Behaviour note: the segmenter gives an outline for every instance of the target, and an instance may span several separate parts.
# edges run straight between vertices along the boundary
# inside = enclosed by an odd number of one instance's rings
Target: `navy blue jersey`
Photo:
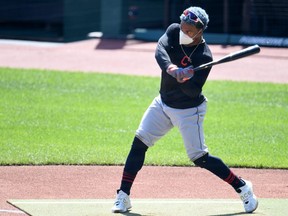
[[[201,104],[205,99],[204,95],[202,93],[202,88],[205,83],[210,72],[211,68],[209,68],[195,72],[194,76],[189,80],[183,83],[180,83],[173,77],[166,72],[167,69],[170,64],[174,64],[182,68],[192,65],[194,68],[202,64],[212,61],[212,54],[204,39],[196,48],[197,45],[193,46],[188,46],[182,45],[182,49],[179,43],[179,38],[180,24],[174,23],[169,26],[166,31],[164,35],[159,39],[156,50],[155,55],[156,60],[162,71],[161,79],[160,92],[161,97],[163,102],[168,106],[174,108],[183,109],[195,107]],[[191,63],[188,57],[193,51],[193,53],[190,57],[191,59]]]

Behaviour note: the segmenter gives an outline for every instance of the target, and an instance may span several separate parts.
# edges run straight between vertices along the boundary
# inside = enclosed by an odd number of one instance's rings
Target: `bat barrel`
[[[218,62],[221,63],[232,61],[249,56],[260,52],[260,47],[258,45],[255,45],[248,47],[239,51],[232,53],[231,54],[224,57]]]
[[[223,57],[221,59],[206,63],[207,64],[203,64],[195,68],[194,67],[194,71],[197,71],[205,69],[214,65],[215,65],[232,61],[249,56],[260,52],[260,47],[257,45],[252,45],[254,46],[250,46],[244,49],[240,50],[236,52],[230,53],[230,54]]]

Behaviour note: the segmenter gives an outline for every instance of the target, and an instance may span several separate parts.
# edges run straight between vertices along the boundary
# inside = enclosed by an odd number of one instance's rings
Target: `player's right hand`
[[[167,73],[174,77],[179,83],[183,83],[193,77],[194,73],[193,67],[191,66],[189,66],[185,68],[179,68],[175,65],[171,64],[167,69]]]

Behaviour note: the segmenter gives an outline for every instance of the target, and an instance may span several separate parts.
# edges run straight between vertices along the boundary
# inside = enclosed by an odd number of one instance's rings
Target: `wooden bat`
[[[249,56],[260,52],[260,47],[257,45],[253,45],[241,50],[231,53],[230,54],[223,57],[217,60],[212,61],[201,65],[193,69],[195,71],[197,71],[205,69],[214,65],[220,64],[232,61]]]

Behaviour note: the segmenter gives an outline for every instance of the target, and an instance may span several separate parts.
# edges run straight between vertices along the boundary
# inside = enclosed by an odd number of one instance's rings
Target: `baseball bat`
[[[232,61],[249,56],[260,52],[260,48],[258,45],[254,45],[246,48],[229,54],[217,60],[216,60],[206,63],[194,68],[193,70],[196,71],[202,70],[208,68],[208,67],[212,67],[214,65],[220,64]]]

